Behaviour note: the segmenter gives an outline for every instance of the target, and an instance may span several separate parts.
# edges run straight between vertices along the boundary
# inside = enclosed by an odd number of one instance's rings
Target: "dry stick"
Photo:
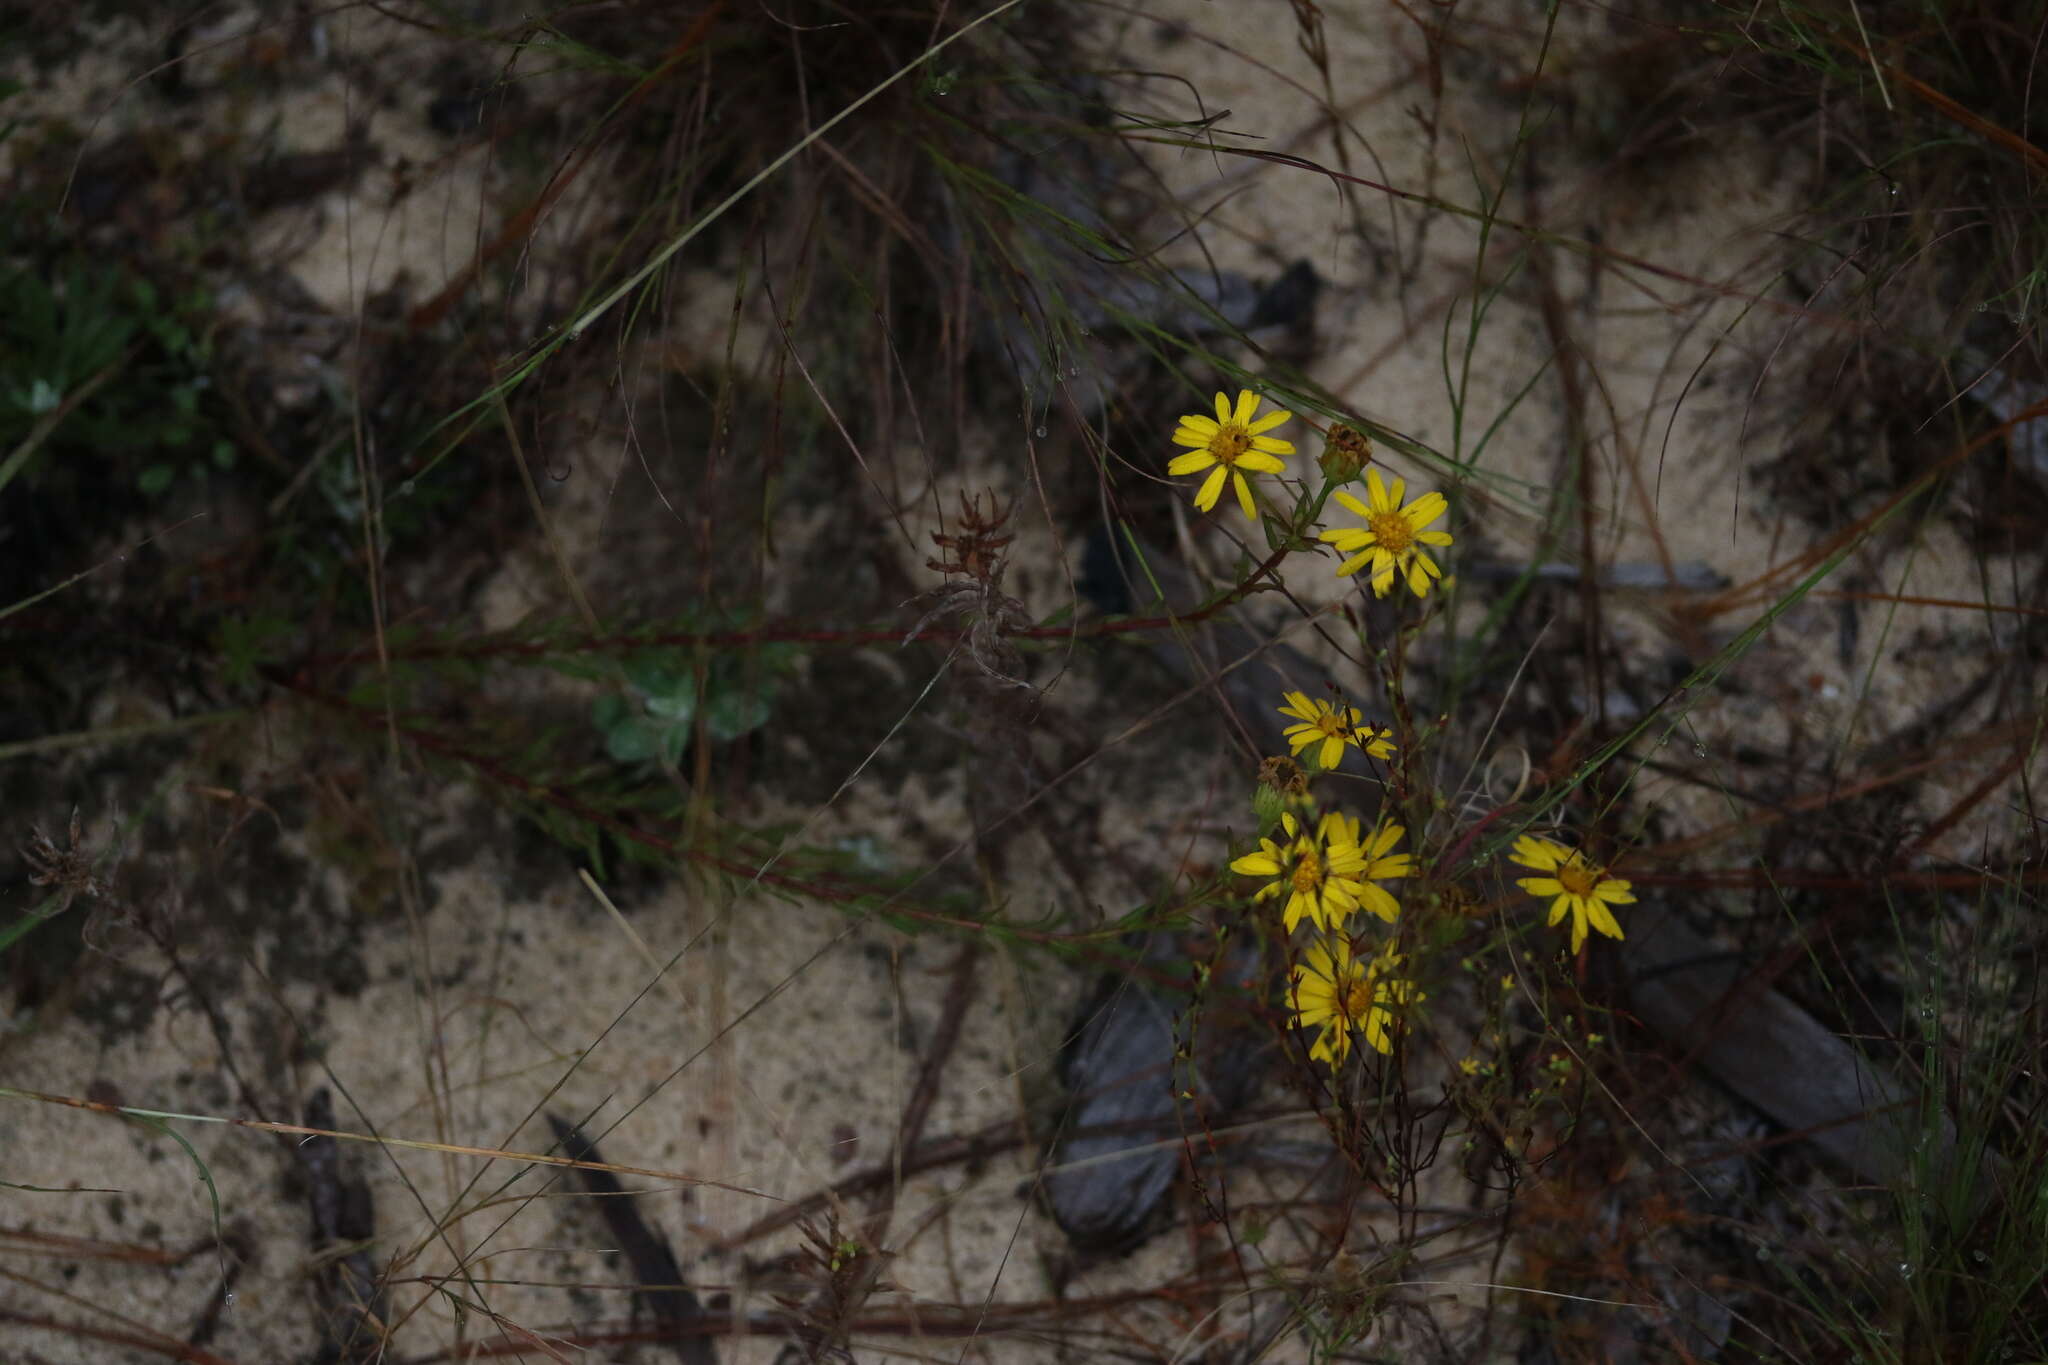
[[[965,637],[966,631],[930,627],[906,633],[900,628],[850,630],[782,625],[743,630],[704,632],[629,633],[554,641],[516,641],[477,645],[425,645],[391,650],[391,660],[417,661],[444,658],[468,660],[502,657],[541,657],[596,652],[695,647],[734,648],[777,643],[805,643],[855,647],[873,644],[946,643]],[[1246,579],[1208,605],[1177,615],[1113,619],[1074,625],[999,630],[1002,638],[1063,640],[1075,637],[1109,636],[1165,629],[1201,622],[1235,605],[1258,589],[1260,582],[1271,575],[1290,551],[1284,546],[1258,565]],[[303,657],[294,668],[296,676],[360,661],[360,651]]]
[[[136,1335],[115,1336],[110,1329],[95,1329],[78,1324],[68,1325],[67,1329],[84,1335],[119,1340],[181,1360],[216,1359],[203,1351],[80,1295],[0,1267],[0,1279],[12,1281],[72,1305],[107,1317]]]
[[[996,1305],[985,1321],[965,1305],[925,1304],[894,1314],[880,1314],[848,1323],[848,1332],[879,1336],[924,1336],[971,1339],[989,1330],[1001,1332],[1048,1331],[1073,1319],[1145,1303],[1182,1304],[1205,1287],[1200,1282],[1113,1293],[1086,1299]],[[702,1335],[786,1337],[788,1320],[781,1312],[740,1316],[727,1309],[710,1310],[690,1329]],[[437,1365],[441,1362],[522,1355],[547,1351],[532,1337],[479,1342],[412,1359],[411,1365]],[[649,1330],[585,1332],[564,1328],[546,1333],[554,1341],[576,1350],[662,1340]]]
[[[1714,846],[1735,835],[1884,788],[1933,770],[1952,766],[1958,759],[1989,750],[2003,751],[2006,746],[2037,731],[2038,718],[2030,716],[1984,732],[1967,741],[1947,742],[1936,750],[1848,786],[1837,786],[1781,803],[1776,809],[1758,813],[1687,838],[1671,841],[1646,851],[1644,856],[1668,858]]]
[[[494,759],[473,752],[434,733],[400,726],[399,733],[425,750],[470,767],[484,777],[524,797],[549,804],[629,842],[721,871],[747,881],[784,889],[832,904],[848,904],[874,895],[873,888],[776,874],[707,850],[678,848],[676,842],[642,830],[569,794],[529,780]],[[1116,940],[1121,934],[1113,929],[1058,933],[1011,924],[997,924],[908,905],[899,891],[888,899],[888,912],[933,925],[985,934],[998,933],[1023,942],[1077,946]],[[267,681],[338,712],[367,727],[382,720],[366,710],[309,684],[299,675],[268,668],[262,672]],[[1185,691],[1113,737],[1103,748],[1113,747],[1150,727],[1161,716],[1207,688],[1204,683]],[[1005,819],[1019,814],[1094,759],[1092,754],[1055,776]],[[1229,666],[1238,667],[1263,651],[1255,651]],[[1122,957],[1112,955],[1106,959],[1122,967]]]
[[[1531,239],[1529,257],[1539,294],[1541,316],[1551,344],[1564,403],[1565,437],[1568,457],[1577,460],[1577,509],[1580,535],[1582,642],[1588,672],[1589,709],[1597,724],[1604,719],[1606,694],[1600,589],[1596,572],[1595,516],[1597,491],[1592,444],[1586,418],[1587,398],[1580,372],[1581,354],[1566,318],[1562,298],[1557,288],[1550,251],[1541,238]],[[1524,164],[1531,182],[1528,188],[1532,220],[1541,212],[1534,181],[1536,160],[1532,150]]]
[[[901,1190],[902,1165],[906,1153],[920,1142],[944,1069],[955,1049],[967,1009],[971,1005],[981,944],[973,939],[962,944],[951,967],[951,980],[938,1022],[905,1109],[888,1161],[897,1176],[879,1199],[866,1230],[869,1247],[879,1249]]]
[[[16,1311],[0,1307],[0,1321],[46,1330],[74,1337],[111,1343],[137,1350],[151,1352],[188,1365],[236,1365],[232,1361],[208,1351],[153,1334],[145,1335],[104,1329]]]

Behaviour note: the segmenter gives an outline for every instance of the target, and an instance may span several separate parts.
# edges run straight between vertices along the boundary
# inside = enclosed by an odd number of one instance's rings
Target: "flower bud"
[[[1372,458],[1371,443],[1363,433],[1346,424],[1336,423],[1331,426],[1324,449],[1318,461],[1321,471],[1332,484],[1341,485],[1355,480]]]

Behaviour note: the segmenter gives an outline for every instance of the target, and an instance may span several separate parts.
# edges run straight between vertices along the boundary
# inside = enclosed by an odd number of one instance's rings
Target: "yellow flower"
[[[1357,821],[1351,821],[1348,832],[1351,842],[1359,846],[1363,865],[1356,875],[1362,883],[1358,897],[1363,905],[1388,923],[1395,922],[1400,905],[1393,895],[1374,883],[1379,879],[1393,880],[1408,878],[1412,873],[1412,859],[1410,854],[1392,854],[1391,849],[1405,836],[1405,826],[1389,824],[1378,827],[1368,843],[1359,843]]]
[[[1378,759],[1389,759],[1394,749],[1389,728],[1378,729],[1363,723],[1361,713],[1354,708],[1308,697],[1303,693],[1296,691],[1283,694],[1288,704],[1277,709],[1284,715],[1301,721],[1284,731],[1297,757],[1310,746],[1320,741],[1321,747],[1316,762],[1321,769],[1330,770],[1339,767],[1346,744],[1350,744]]]
[[[1458,1064],[1461,1071],[1468,1076],[1478,1074],[1481,1068],[1481,1064],[1476,1058],[1470,1057],[1461,1058]]]
[[[1547,838],[1525,835],[1518,838],[1511,852],[1513,862],[1550,875],[1517,879],[1518,886],[1538,898],[1552,897],[1548,925],[1557,926],[1569,909],[1573,917],[1571,951],[1579,953],[1590,927],[1603,935],[1619,940],[1625,937],[1609,906],[1635,902],[1628,880],[1607,877],[1605,868],[1589,863],[1580,851],[1569,849]]]
[[[1405,484],[1398,476],[1389,491],[1376,469],[1367,471],[1370,506],[1340,488],[1334,498],[1367,522],[1363,527],[1321,531],[1319,538],[1350,557],[1336,570],[1340,576],[1354,574],[1370,560],[1372,589],[1377,596],[1387,595],[1397,572],[1404,575],[1409,587],[1419,598],[1426,595],[1432,578],[1441,576],[1441,570],[1421,546],[1445,546],[1453,541],[1449,533],[1424,529],[1448,509],[1442,494],[1432,491],[1401,507]]]
[[[1369,1044],[1383,1054],[1390,1053],[1394,1008],[1425,999],[1409,981],[1392,979],[1391,974],[1403,958],[1387,951],[1365,964],[1355,959],[1348,941],[1339,936],[1328,943],[1313,943],[1293,970],[1291,1001],[1300,1027],[1320,1029],[1309,1055],[1337,1067],[1348,1057],[1353,1029],[1363,1031]]]
[[[1173,437],[1175,443],[1192,449],[1174,458],[1167,467],[1170,475],[1179,476],[1215,467],[1195,495],[1196,508],[1207,513],[1218,502],[1227,476],[1233,483],[1239,504],[1247,517],[1256,520],[1257,515],[1244,471],[1281,474],[1285,467],[1278,457],[1295,453],[1292,443],[1262,434],[1289,420],[1292,414],[1281,409],[1253,421],[1262,399],[1248,389],[1239,393],[1234,412],[1226,396],[1219,392],[1215,399],[1215,419],[1202,415],[1184,415]]]
[[[1262,837],[1259,850],[1233,861],[1230,869],[1242,875],[1273,879],[1253,896],[1254,902],[1288,895],[1283,914],[1285,928],[1291,932],[1304,917],[1326,931],[1339,928],[1359,906],[1361,898],[1379,889],[1361,884],[1359,878],[1368,861],[1356,843],[1356,823],[1333,813],[1324,815],[1313,834],[1306,831],[1291,812],[1282,815],[1283,842]]]

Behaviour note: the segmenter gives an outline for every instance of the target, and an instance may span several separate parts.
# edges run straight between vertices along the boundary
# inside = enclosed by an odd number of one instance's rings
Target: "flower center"
[[[1291,882],[1294,890],[1303,893],[1313,892],[1319,888],[1322,878],[1321,865],[1314,850],[1304,850],[1291,876]]]
[[[1573,856],[1556,869],[1556,878],[1568,894],[1580,897],[1589,897],[1600,880],[1600,869],[1587,865],[1575,851]]]
[[[1414,542],[1414,532],[1406,518],[1397,511],[1373,513],[1367,519],[1379,546],[1395,556],[1409,550]]]
[[[1349,734],[1349,727],[1340,715],[1334,712],[1326,712],[1316,717],[1315,726],[1321,734],[1328,737],[1347,738]]]
[[[1253,438],[1246,428],[1235,423],[1222,424],[1217,433],[1209,439],[1208,451],[1216,460],[1227,466],[1233,465],[1251,446]]]
[[[1369,1014],[1372,1004],[1372,988],[1366,979],[1358,979],[1350,983],[1342,998],[1340,1006],[1341,1012],[1347,1020],[1355,1022],[1364,1020]]]

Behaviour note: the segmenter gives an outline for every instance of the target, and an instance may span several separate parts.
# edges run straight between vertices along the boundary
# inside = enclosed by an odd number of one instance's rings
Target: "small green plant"
[[[592,721],[605,738],[607,754],[621,762],[659,761],[674,765],[695,736],[700,717],[707,737],[715,743],[729,743],[765,726],[772,715],[774,699],[793,659],[787,646],[767,646],[744,659],[723,653],[701,669],[681,650],[642,654],[623,665],[629,691],[608,693],[593,704]]]
[[[190,467],[230,469],[238,451],[210,419],[209,398],[213,353],[205,319],[212,307],[205,291],[194,287],[167,297],[156,285],[120,266],[99,264],[75,257],[54,265],[12,252],[0,270],[0,452],[0,487],[20,476],[36,482],[60,469],[69,474],[82,461],[99,467],[108,456],[129,457],[125,474],[144,495],[161,495]],[[19,247],[18,222],[3,234]]]

